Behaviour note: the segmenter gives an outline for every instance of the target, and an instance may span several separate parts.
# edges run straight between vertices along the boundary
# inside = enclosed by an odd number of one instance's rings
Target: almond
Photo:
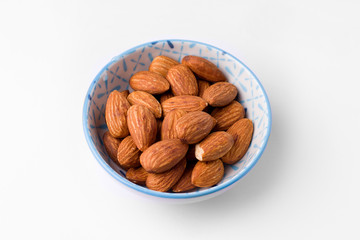
[[[156,143],[151,146],[141,154],[140,158],[140,162],[142,166],[147,172],[154,173],[159,173],[164,172],[170,169],[176,165],[180,160],[184,158],[188,149],[188,145],[183,143],[177,139],[170,139],[166,140],[163,140]]]
[[[216,66],[216,65],[209,61],[201,57],[195,56],[185,56],[182,60],[182,64],[184,64],[188,66],[195,74],[201,78],[211,82],[215,82],[226,81],[226,77],[225,76]]]
[[[198,80],[198,87],[199,91],[198,92],[198,96],[203,97],[204,92],[210,85],[211,84],[207,81],[202,80]]]
[[[183,159],[171,169],[165,172],[161,173],[149,173],[149,174],[146,181],[146,185],[149,189],[157,191],[164,192],[168,191],[174,184],[178,182],[178,181],[181,177],[186,167],[186,161],[187,160]]]
[[[131,136],[127,136],[129,137],[124,138],[120,144],[117,151],[117,160],[121,167],[125,169],[133,168],[141,166],[140,165],[140,161],[139,156],[140,158],[140,152],[138,148],[136,146]]]
[[[136,73],[135,73],[130,79],[129,83],[132,89],[136,90],[137,91],[143,91],[147,92],[151,94],[160,94],[165,92],[169,90],[170,86],[169,82],[162,76],[159,74],[153,72],[145,71],[141,71]]]
[[[162,109],[160,104],[154,96],[146,92],[142,91],[133,91],[127,98],[127,99],[131,105],[135,105],[136,104],[141,105],[146,107],[153,113],[156,118],[161,118],[162,114]]]
[[[155,118],[152,112],[147,108],[143,106],[139,105],[132,105],[128,111],[127,117],[128,127],[133,140],[139,150],[143,151],[145,150],[154,143],[156,139],[157,129],[157,123]]]
[[[181,96],[176,96],[169,99],[168,99],[161,104],[163,109],[163,114],[165,115],[172,110],[176,109],[180,109],[189,112],[198,111],[202,111],[208,104],[205,100],[197,96],[183,95]]]
[[[168,92],[163,93],[160,97],[160,102],[161,104],[168,99],[174,97],[174,95],[172,93],[168,91]]]
[[[175,192],[185,192],[193,189],[197,187],[191,183],[191,179],[193,168],[194,168],[194,164],[187,164],[186,168],[183,174],[177,183],[172,187],[172,191]]]
[[[130,181],[136,184],[141,185],[145,185],[147,177],[148,177],[148,173],[146,172],[144,168],[140,167],[138,168],[130,168],[126,173],[126,178]]]
[[[107,130],[103,136],[103,141],[105,148],[106,151],[111,159],[115,162],[117,162],[117,152],[119,145],[121,142],[121,140],[116,138],[112,137],[110,133]]]
[[[150,65],[149,70],[150,71],[161,75],[164,77],[166,77],[168,70],[172,67],[179,64],[180,63],[175,60],[165,56],[158,56],[154,58]]]
[[[222,161],[218,159],[217,160],[205,162],[200,162],[202,161],[197,162],[192,172],[191,180],[192,184],[198,187],[209,187],[213,186],[219,182],[220,182],[224,175],[224,166]]]
[[[199,142],[208,135],[216,123],[216,120],[207,113],[199,111],[191,112],[186,114],[177,120],[176,127],[176,131],[177,137],[183,141],[188,144],[194,144]]]
[[[105,111],[105,118],[107,126],[111,135],[116,138],[123,138],[129,135],[129,132],[127,124],[127,112],[130,107],[130,105],[125,96],[125,95],[115,90],[110,93],[110,94],[107,100]]]
[[[232,84],[230,83],[224,82],[220,82],[212,85],[204,91],[203,97],[209,104],[210,105],[214,107],[220,107],[228,105],[228,104],[234,100],[238,92],[237,88]]]
[[[189,68],[185,65],[180,64],[170,68],[167,74],[166,78],[170,84],[172,92],[175,96],[186,95],[198,95],[198,84],[196,79],[194,75]]]
[[[161,138],[162,140],[171,139],[177,139],[176,131],[175,130],[176,122],[178,119],[186,114],[186,111],[182,110],[172,110],[164,118],[161,130]]]
[[[227,153],[221,158],[223,162],[229,164],[233,164],[237,162],[244,156],[248,149],[252,139],[253,129],[253,125],[252,121],[246,118],[243,118],[234,123],[226,132],[233,136],[234,141],[234,145],[233,146],[228,153]]]
[[[225,155],[231,148],[232,147],[234,143],[234,139],[233,138],[230,134],[223,131],[217,131],[219,132],[214,132],[209,135],[202,141],[195,146],[195,155],[198,160],[203,161],[210,161],[218,159]]]
[[[215,118],[217,122],[214,128],[214,130],[227,130],[231,126],[237,121],[245,117],[245,112],[243,107],[240,103],[236,101],[232,101],[230,104],[222,108],[216,108],[211,112],[211,116]]]

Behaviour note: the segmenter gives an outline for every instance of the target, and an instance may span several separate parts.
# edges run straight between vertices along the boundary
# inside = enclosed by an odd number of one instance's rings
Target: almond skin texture
[[[202,79],[212,82],[215,82],[226,81],[226,77],[225,76],[216,66],[216,65],[209,61],[201,57],[195,56],[185,56],[182,60],[182,64],[184,64],[188,66],[194,73]]]
[[[160,97],[160,102],[161,104],[168,99],[174,97],[173,93],[168,91],[168,92],[163,93]]]
[[[210,105],[214,107],[222,107],[227,105],[232,102],[235,98],[238,92],[236,87],[233,84],[225,82],[220,82],[212,85],[204,91],[203,97],[209,104]]]
[[[135,168],[140,166],[140,161],[139,156],[140,158],[140,152],[138,148],[136,146],[131,136],[127,136],[129,137],[124,138],[122,142],[120,144],[117,151],[117,160],[121,167],[125,168],[123,169]]]
[[[163,121],[161,131],[161,138],[162,140],[171,139],[177,139],[177,135],[175,129],[176,124],[177,120],[186,114],[186,111],[182,110],[171,110],[166,116]]]
[[[185,65],[180,64],[170,68],[167,74],[166,78],[170,84],[172,92],[175,96],[188,95],[198,95],[198,84],[196,79],[194,75],[189,68]]]
[[[130,79],[129,83],[132,89],[136,90],[137,91],[143,91],[147,92],[151,94],[161,94],[169,90],[170,86],[169,82],[162,76],[159,74],[153,72],[147,71],[142,71],[135,73]]]
[[[143,151],[147,149],[151,145],[155,142],[156,138],[157,130],[157,123],[155,118],[152,112],[146,107],[139,105],[132,105],[128,111],[127,121],[129,130],[134,142],[139,150]]]
[[[130,105],[125,96],[125,95],[115,90],[110,93],[110,94],[107,100],[105,112],[105,118],[107,126],[111,135],[116,138],[123,138],[129,135],[129,132],[127,124],[127,112],[130,107]]]
[[[141,185],[145,185],[147,177],[148,177],[148,173],[146,172],[144,168],[140,167],[138,168],[130,168],[126,173],[126,178],[130,181],[136,184]]]
[[[220,158],[226,154],[231,148],[234,144],[234,140],[232,136],[232,135],[223,131],[217,131],[219,132],[214,132],[210,134],[202,141],[195,146],[195,154],[196,158],[200,161],[211,161],[216,160]]]
[[[198,96],[203,97],[204,92],[210,85],[211,84],[207,81],[202,80],[198,80],[198,87],[199,91],[198,92]]]
[[[171,169],[165,172],[161,173],[149,173],[149,174],[146,181],[146,185],[149,189],[157,191],[164,192],[168,191],[175,184],[176,184],[181,177],[186,167],[186,159],[182,159],[180,162]]]
[[[175,60],[165,56],[158,56],[154,58],[150,65],[149,70],[150,71],[161,75],[165,78],[167,74],[169,69],[174,66],[180,64],[180,63]]]
[[[215,125],[217,121],[207,113],[199,111],[195,112],[191,112],[184,115],[184,116],[177,120],[176,129],[177,137],[184,142],[188,144],[194,144],[199,142],[208,135]]]
[[[169,99],[168,99],[161,104],[163,109],[163,113],[166,117],[166,114],[172,110],[176,109],[180,109],[188,112],[201,111],[205,108],[208,104],[205,100],[197,96],[183,95],[181,96],[176,96]]]
[[[229,164],[233,164],[237,162],[244,156],[247,151],[252,139],[253,131],[253,125],[252,121],[246,118],[243,118],[234,123],[226,132],[233,136],[234,140],[234,144],[233,146],[228,153],[227,153],[221,158],[223,162]]]
[[[110,133],[107,130],[103,136],[103,141],[106,151],[110,157],[114,162],[117,162],[117,152],[119,145],[121,142],[121,140],[116,138],[112,137]]]
[[[217,122],[215,127],[214,130],[226,130],[230,128],[235,122],[245,117],[245,112],[243,107],[240,103],[236,101],[232,101],[230,104],[222,108],[216,108],[211,112],[211,116],[215,118]]]
[[[147,172],[152,173],[161,173],[166,171],[170,169],[176,165],[180,160],[184,158],[188,149],[188,145],[183,143],[177,139],[170,139],[166,140],[163,140],[156,143],[151,146],[141,154],[140,158],[140,162],[142,166]]]
[[[142,91],[135,91],[131,93],[130,93],[127,99],[131,105],[135,105],[136,104],[141,105],[146,107],[153,113],[156,118],[161,118],[162,114],[162,109],[160,104],[154,96],[146,92]]]
[[[219,182],[220,182],[224,175],[224,166],[222,161],[218,159],[217,160],[205,162],[197,162],[194,168],[192,173],[191,180],[192,184],[198,187],[209,187],[213,186]]]
[[[193,189],[197,187],[191,183],[191,177],[194,166],[194,164],[187,164],[186,168],[183,174],[177,183],[172,187],[172,191],[175,192],[185,192]]]

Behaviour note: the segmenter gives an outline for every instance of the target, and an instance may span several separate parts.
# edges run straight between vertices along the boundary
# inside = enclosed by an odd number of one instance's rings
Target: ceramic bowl
[[[267,144],[271,129],[271,112],[269,100],[263,87],[253,72],[243,63],[235,57],[223,50],[205,43],[187,40],[161,40],[143,44],[130,49],[115,57],[107,64],[102,69],[91,83],[86,96],[83,109],[83,128],[87,142],[95,158],[106,171],[127,189],[143,197],[160,201],[173,202],[192,202],[207,199],[218,195],[229,189],[253,168],[261,156]],[[220,183],[210,188],[201,188],[188,193],[166,193],[154,191],[132,183],[125,178],[125,171],[117,166],[109,157],[105,150],[102,139],[104,132],[108,130],[105,121],[105,105],[109,94],[114,90],[122,91],[126,89],[132,90],[129,86],[129,79],[135,72],[147,70],[153,58],[159,55],[164,55],[172,58],[180,62],[185,55],[194,55],[202,57],[214,63],[226,76],[229,82],[235,85],[239,92],[237,100],[245,107],[246,117],[252,120],[254,125],[254,130],[252,142],[246,154],[240,161],[233,165],[226,165],[224,178]]]

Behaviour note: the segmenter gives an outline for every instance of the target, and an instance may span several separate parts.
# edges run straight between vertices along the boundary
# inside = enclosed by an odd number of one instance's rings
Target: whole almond
[[[169,91],[164,93],[160,96],[160,102],[161,104],[168,99],[174,97],[173,93]]]
[[[149,189],[157,191],[164,192],[168,191],[172,186],[178,182],[182,175],[186,167],[186,159],[182,159],[180,162],[171,169],[162,173],[149,173],[146,181],[146,185]]]
[[[166,78],[170,84],[172,92],[175,96],[186,95],[198,95],[198,84],[196,79],[194,75],[190,69],[185,65],[181,64],[174,66],[170,68],[167,74]]]
[[[168,99],[162,103],[163,114],[166,116],[166,114],[172,110],[176,109],[180,109],[188,112],[201,111],[205,108],[208,104],[205,100],[197,96],[183,95],[181,96],[176,96],[169,99]]]
[[[203,97],[209,104],[210,105],[214,107],[220,107],[225,106],[232,102],[235,98],[238,92],[237,88],[232,84],[227,82],[220,82],[212,85],[204,91]]]
[[[226,81],[226,77],[225,76],[216,66],[216,65],[209,61],[201,57],[196,56],[192,56],[188,55],[190,56],[185,56],[182,60],[182,64],[184,64],[188,66],[195,74],[201,78],[211,82],[215,82]]]
[[[234,144],[234,140],[232,136],[232,135],[223,131],[217,131],[219,132],[214,132],[210,134],[202,141],[195,146],[195,155],[198,160],[203,161],[210,161],[218,159],[225,155],[231,148]]]
[[[140,165],[140,161],[139,156],[140,158],[140,152],[138,148],[136,146],[131,136],[127,136],[129,137],[124,138],[120,144],[117,151],[117,160],[121,167],[125,168],[126,169],[139,167]]]
[[[136,104],[141,105],[146,107],[153,113],[156,118],[161,118],[162,114],[162,109],[160,104],[154,96],[146,92],[142,91],[135,91],[131,93],[130,93],[127,99],[131,105],[135,105]]]
[[[130,79],[129,83],[132,89],[136,90],[137,91],[143,91],[147,92],[151,94],[160,94],[165,92],[169,90],[170,86],[169,82],[162,76],[159,74],[153,72],[147,71],[141,71],[136,73],[130,78]]]
[[[204,92],[210,85],[211,84],[207,81],[202,80],[198,80],[198,87],[199,91],[198,92],[198,96],[203,97]]]
[[[234,144],[233,146],[228,153],[227,153],[221,158],[223,162],[229,164],[233,164],[237,162],[244,156],[248,149],[251,142],[253,131],[253,125],[252,121],[246,118],[243,118],[234,123],[226,132],[233,136],[234,140]]]
[[[177,120],[176,127],[176,133],[178,138],[184,142],[188,144],[194,144],[199,142],[208,135],[215,125],[217,121],[207,113],[200,111],[195,112],[191,112],[186,114]]]
[[[172,67],[179,64],[180,63],[175,60],[165,56],[158,56],[154,58],[150,65],[149,70],[149,71],[157,73],[163,76],[164,77],[166,77],[168,70]]]
[[[231,126],[237,121],[245,117],[245,112],[243,107],[240,103],[236,101],[232,101],[230,104],[222,108],[216,108],[211,112],[211,116],[215,118],[217,122],[214,128],[214,130],[227,130]]]
[[[127,124],[127,112],[130,107],[130,105],[125,96],[125,95],[115,90],[110,93],[110,94],[107,100],[105,111],[105,118],[107,126],[111,135],[116,138],[123,138],[129,135],[129,132]]]
[[[186,111],[182,110],[172,110],[165,116],[162,124],[161,133],[161,138],[162,140],[171,139],[177,139],[177,135],[175,129],[176,124],[177,120],[186,114]]]
[[[194,164],[187,164],[186,168],[183,174],[177,183],[172,187],[172,191],[175,192],[185,192],[193,189],[197,187],[191,183],[191,179],[193,168],[194,168]]]
[[[128,126],[129,130],[134,142],[139,150],[143,151],[147,149],[151,145],[155,142],[156,138],[157,130],[157,123],[155,118],[152,112],[146,107],[139,105],[132,105],[128,111],[127,118]]]
[[[107,130],[103,136],[103,141],[105,148],[106,151],[111,159],[115,162],[117,162],[117,152],[119,145],[121,142],[121,140],[116,138],[112,137],[110,133]]]
[[[209,187],[213,186],[219,182],[220,182],[224,175],[224,167],[223,162],[219,159],[213,161],[201,162],[202,161],[197,162],[192,172],[191,180],[192,184],[198,187]]]
[[[145,185],[147,177],[148,177],[148,173],[146,172],[144,168],[140,167],[138,168],[130,168],[126,173],[126,178],[130,181],[136,184],[141,185]]]
[[[170,169],[176,165],[180,160],[184,158],[188,149],[188,145],[183,143],[177,139],[166,139],[168,140],[163,140],[156,143],[152,145],[140,155],[140,162],[142,166],[147,172],[154,173],[159,173],[164,172]]]

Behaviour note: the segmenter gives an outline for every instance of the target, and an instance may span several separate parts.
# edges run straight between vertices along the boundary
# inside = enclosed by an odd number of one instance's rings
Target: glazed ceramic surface
[[[243,177],[257,162],[265,149],[271,130],[271,113],[270,104],[264,89],[259,81],[252,71],[239,60],[228,53],[216,47],[203,43],[186,40],[161,40],[140,45],[129,50],[113,58],[99,73],[90,85],[85,101],[83,111],[83,124],[85,136],[91,150],[97,160],[104,169],[122,184],[139,194],[149,198],[170,201],[197,201],[209,198],[218,195],[228,189],[233,184]],[[235,85],[239,92],[237,100],[244,106],[246,113],[246,117],[252,120],[254,125],[254,129],[253,138],[249,149],[243,158],[237,164],[225,166],[225,175],[222,181],[214,187],[198,189],[192,192],[186,193],[164,193],[153,191],[129,182],[125,177],[125,171],[120,168],[110,159],[105,150],[102,139],[103,135],[107,129],[105,121],[105,107],[108,96],[113,90],[122,91],[128,89],[132,91],[129,85],[129,79],[135,72],[147,70],[153,58],[159,55],[164,55],[172,58],[180,62],[183,57],[189,55],[194,55],[202,57],[214,63],[226,76],[229,82]]]

